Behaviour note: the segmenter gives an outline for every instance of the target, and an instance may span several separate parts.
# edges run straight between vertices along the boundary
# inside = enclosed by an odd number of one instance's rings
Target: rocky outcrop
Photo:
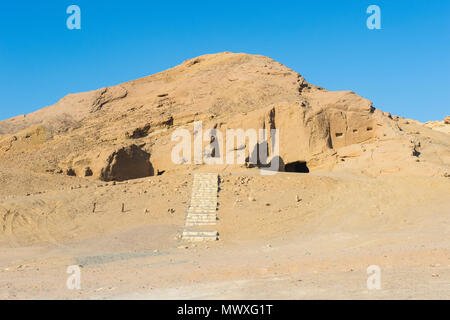
[[[150,158],[150,154],[135,144],[124,146],[111,150],[103,150],[96,152],[91,152],[77,157],[70,161],[64,162],[60,164],[60,172],[72,176],[91,177],[105,181],[120,181],[152,176],[154,175],[154,170]]]
[[[137,139],[141,138],[146,137],[149,133],[151,126],[150,124],[145,124],[144,126],[135,128],[135,129],[131,131],[127,131],[125,134],[126,138],[133,139]]]
[[[425,123],[425,127],[426,126],[434,130],[445,133],[450,134],[450,116],[446,116],[443,121],[432,121]]]
[[[185,158],[182,165],[172,162],[171,154],[176,142],[171,140],[172,132],[183,128],[191,134],[192,144],[194,134],[193,121],[202,121],[204,131],[214,129],[225,134],[227,129],[258,130],[278,129],[279,135],[279,153],[275,155],[269,147],[275,142],[270,135],[263,141],[251,142],[247,139],[242,145],[231,146],[232,151],[245,149],[246,160],[263,148],[268,148],[268,159],[258,159],[257,167],[277,156],[282,170],[303,172],[328,171],[348,171],[373,175],[406,171],[424,174],[438,174],[449,169],[448,116],[445,121],[422,124],[413,120],[401,118],[375,108],[370,101],[351,91],[332,92],[310,84],[298,73],[267,57],[247,54],[220,53],[191,59],[176,67],[154,75],[126,83],[85,93],[67,95],[54,105],[24,116],[19,116],[0,123],[0,159],[38,171],[59,172],[105,180],[126,180],[166,172],[186,172],[197,165]],[[24,138],[19,131],[36,125],[42,128],[39,138]],[[219,170],[240,170],[252,167],[247,163],[223,164]],[[203,152],[209,143],[215,143],[220,140],[212,137],[203,141]],[[224,155],[224,150],[219,150],[213,156]]]
[[[128,93],[126,89],[120,86],[114,86],[116,87],[105,88],[101,89],[96,92],[96,95],[92,104],[90,112],[92,113],[101,110],[103,106],[116,100],[121,99],[127,96],[127,92]]]

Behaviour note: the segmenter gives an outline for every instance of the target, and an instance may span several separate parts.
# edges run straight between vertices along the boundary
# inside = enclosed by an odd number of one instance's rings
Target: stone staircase
[[[190,205],[187,212],[185,227],[182,236],[182,240],[193,241],[214,241],[219,239],[218,231],[211,231],[216,224],[218,219],[216,214],[217,210],[218,178],[218,174],[205,173],[207,174],[195,174],[194,178]]]

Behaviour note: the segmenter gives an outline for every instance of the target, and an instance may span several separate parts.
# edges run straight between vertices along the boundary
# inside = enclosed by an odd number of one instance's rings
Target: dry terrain
[[[0,122],[0,299],[217,299],[450,299],[450,119],[425,123],[389,114],[374,107],[370,101],[350,91],[332,92],[310,84],[299,74],[267,57],[242,54],[223,53],[195,58],[169,70],[141,79],[91,92],[69,95],[53,106]],[[192,163],[177,164],[171,161],[172,135],[178,128],[193,133],[193,121],[202,121],[204,129],[279,129],[279,173],[261,176],[260,163],[252,165],[248,158],[257,147],[246,140],[242,146],[236,144],[232,149],[245,149],[246,163],[209,165]],[[182,239],[194,178],[197,173],[217,173],[219,177],[217,224],[212,228],[219,232],[219,241],[189,242]],[[67,266],[78,265],[81,269],[81,290],[69,290],[66,285]],[[381,290],[367,290],[367,270],[372,264],[381,267]],[[277,156],[269,149],[269,159]]]

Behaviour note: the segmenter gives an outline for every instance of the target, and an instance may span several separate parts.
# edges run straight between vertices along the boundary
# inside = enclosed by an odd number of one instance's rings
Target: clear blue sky
[[[374,106],[391,113],[424,121],[442,119],[450,113],[450,1],[446,0],[357,0],[233,1],[175,1],[129,0],[125,1],[102,0],[0,1],[0,119],[31,112],[56,102],[66,94],[92,90],[146,76],[176,65],[189,58],[204,54],[226,51],[266,55],[286,65],[303,75],[310,83],[322,86],[330,90],[352,90],[374,102]],[[66,26],[66,9],[71,3],[81,7],[82,30],[68,30]],[[369,30],[366,26],[366,7],[376,3],[381,9],[382,30]]]

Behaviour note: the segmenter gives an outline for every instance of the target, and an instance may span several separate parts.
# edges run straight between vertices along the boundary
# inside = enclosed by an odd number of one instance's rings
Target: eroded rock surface
[[[382,174],[400,174],[443,175],[449,172],[450,149],[448,116],[444,121],[423,124],[414,120],[402,118],[377,109],[371,101],[351,91],[332,92],[308,83],[301,75],[268,57],[227,52],[198,57],[166,71],[137,80],[90,92],[67,95],[56,104],[37,111],[0,122],[0,162],[37,172],[68,172],[77,176],[109,180],[139,177],[156,173],[184,172],[194,168],[193,159],[186,159],[184,166],[173,163],[170,153],[176,144],[170,137],[176,129],[186,129],[194,135],[193,121],[202,121],[203,129],[215,129],[225,134],[227,129],[278,129],[280,141],[279,158],[281,171],[288,169],[314,172],[321,171],[343,171],[374,176]],[[247,142],[241,146],[234,146],[233,149],[245,148],[247,159],[256,149],[256,144]],[[252,166],[237,164],[220,166],[219,170],[241,170]],[[41,128],[27,139],[27,131]],[[269,160],[275,156],[269,147]],[[270,146],[272,142],[268,136],[267,142]]]

